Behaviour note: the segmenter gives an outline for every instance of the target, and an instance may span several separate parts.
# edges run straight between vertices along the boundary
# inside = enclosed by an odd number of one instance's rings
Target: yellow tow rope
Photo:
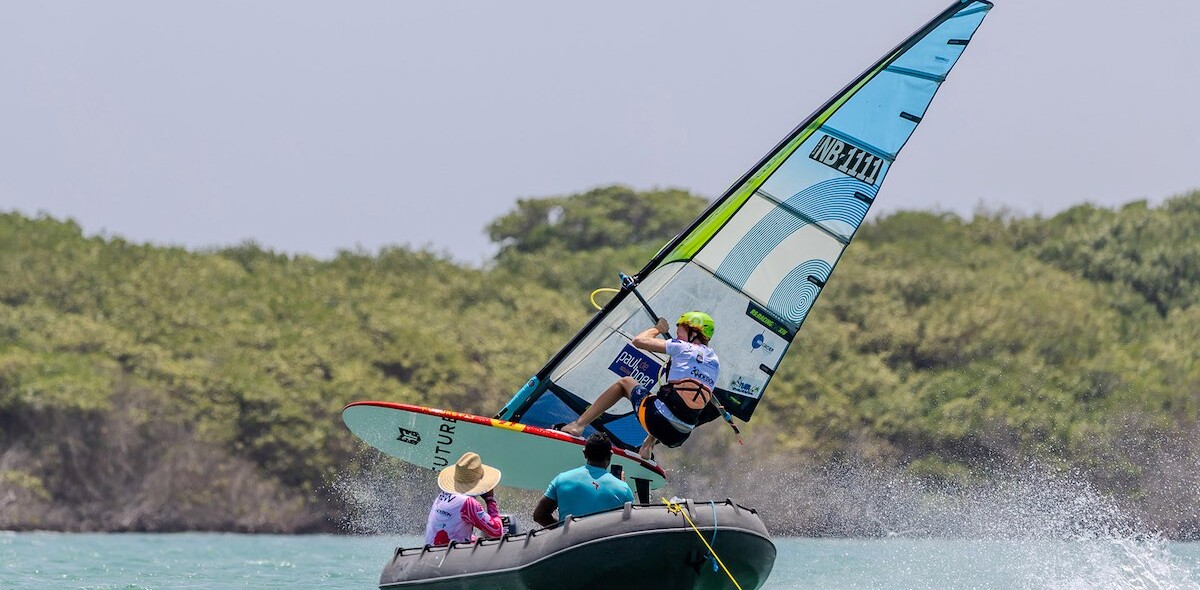
[[[662,498],[663,503],[668,506],[669,512],[682,514],[693,530],[699,537],[715,560],[733,583],[738,590],[743,590],[731,573],[722,562],[717,554],[690,518],[690,517],[680,504],[669,502],[666,498]]]
[[[614,288],[606,288],[602,287],[595,290],[591,292],[589,298],[592,304],[597,310],[601,310],[602,306],[597,303],[595,299],[596,294],[603,292],[619,293],[621,290]]]

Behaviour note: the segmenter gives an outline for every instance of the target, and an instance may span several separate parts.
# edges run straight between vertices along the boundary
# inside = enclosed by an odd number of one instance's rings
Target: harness
[[[673,383],[669,382],[662,385],[659,389],[657,396],[676,418],[693,426],[699,423],[701,415],[711,398],[711,392],[705,395],[707,390],[698,382],[690,379],[686,379]],[[700,406],[694,408],[686,402],[685,394],[691,394],[691,402]]]

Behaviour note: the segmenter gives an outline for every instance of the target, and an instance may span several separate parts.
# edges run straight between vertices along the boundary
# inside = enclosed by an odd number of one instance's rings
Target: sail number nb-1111
[[[855,178],[871,185],[875,185],[883,164],[883,159],[863,149],[825,134],[809,155],[810,158],[829,166],[842,173]]]

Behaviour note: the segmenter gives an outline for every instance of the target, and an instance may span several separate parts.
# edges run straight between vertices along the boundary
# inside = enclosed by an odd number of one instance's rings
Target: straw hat
[[[497,469],[483,464],[479,455],[473,452],[466,452],[454,465],[447,467],[440,472],[438,478],[439,487],[444,491],[470,495],[478,495],[493,489],[498,483],[501,477],[501,472]]]

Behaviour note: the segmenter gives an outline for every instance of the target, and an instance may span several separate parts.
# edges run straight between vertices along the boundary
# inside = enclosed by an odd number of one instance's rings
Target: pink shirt
[[[447,545],[452,541],[463,542],[471,542],[476,539],[473,529],[478,528],[488,537],[499,537],[503,531],[503,524],[499,514],[497,505],[494,499],[488,499],[486,509],[472,496],[442,491],[438,496],[430,509],[425,536],[425,544],[434,546]]]

